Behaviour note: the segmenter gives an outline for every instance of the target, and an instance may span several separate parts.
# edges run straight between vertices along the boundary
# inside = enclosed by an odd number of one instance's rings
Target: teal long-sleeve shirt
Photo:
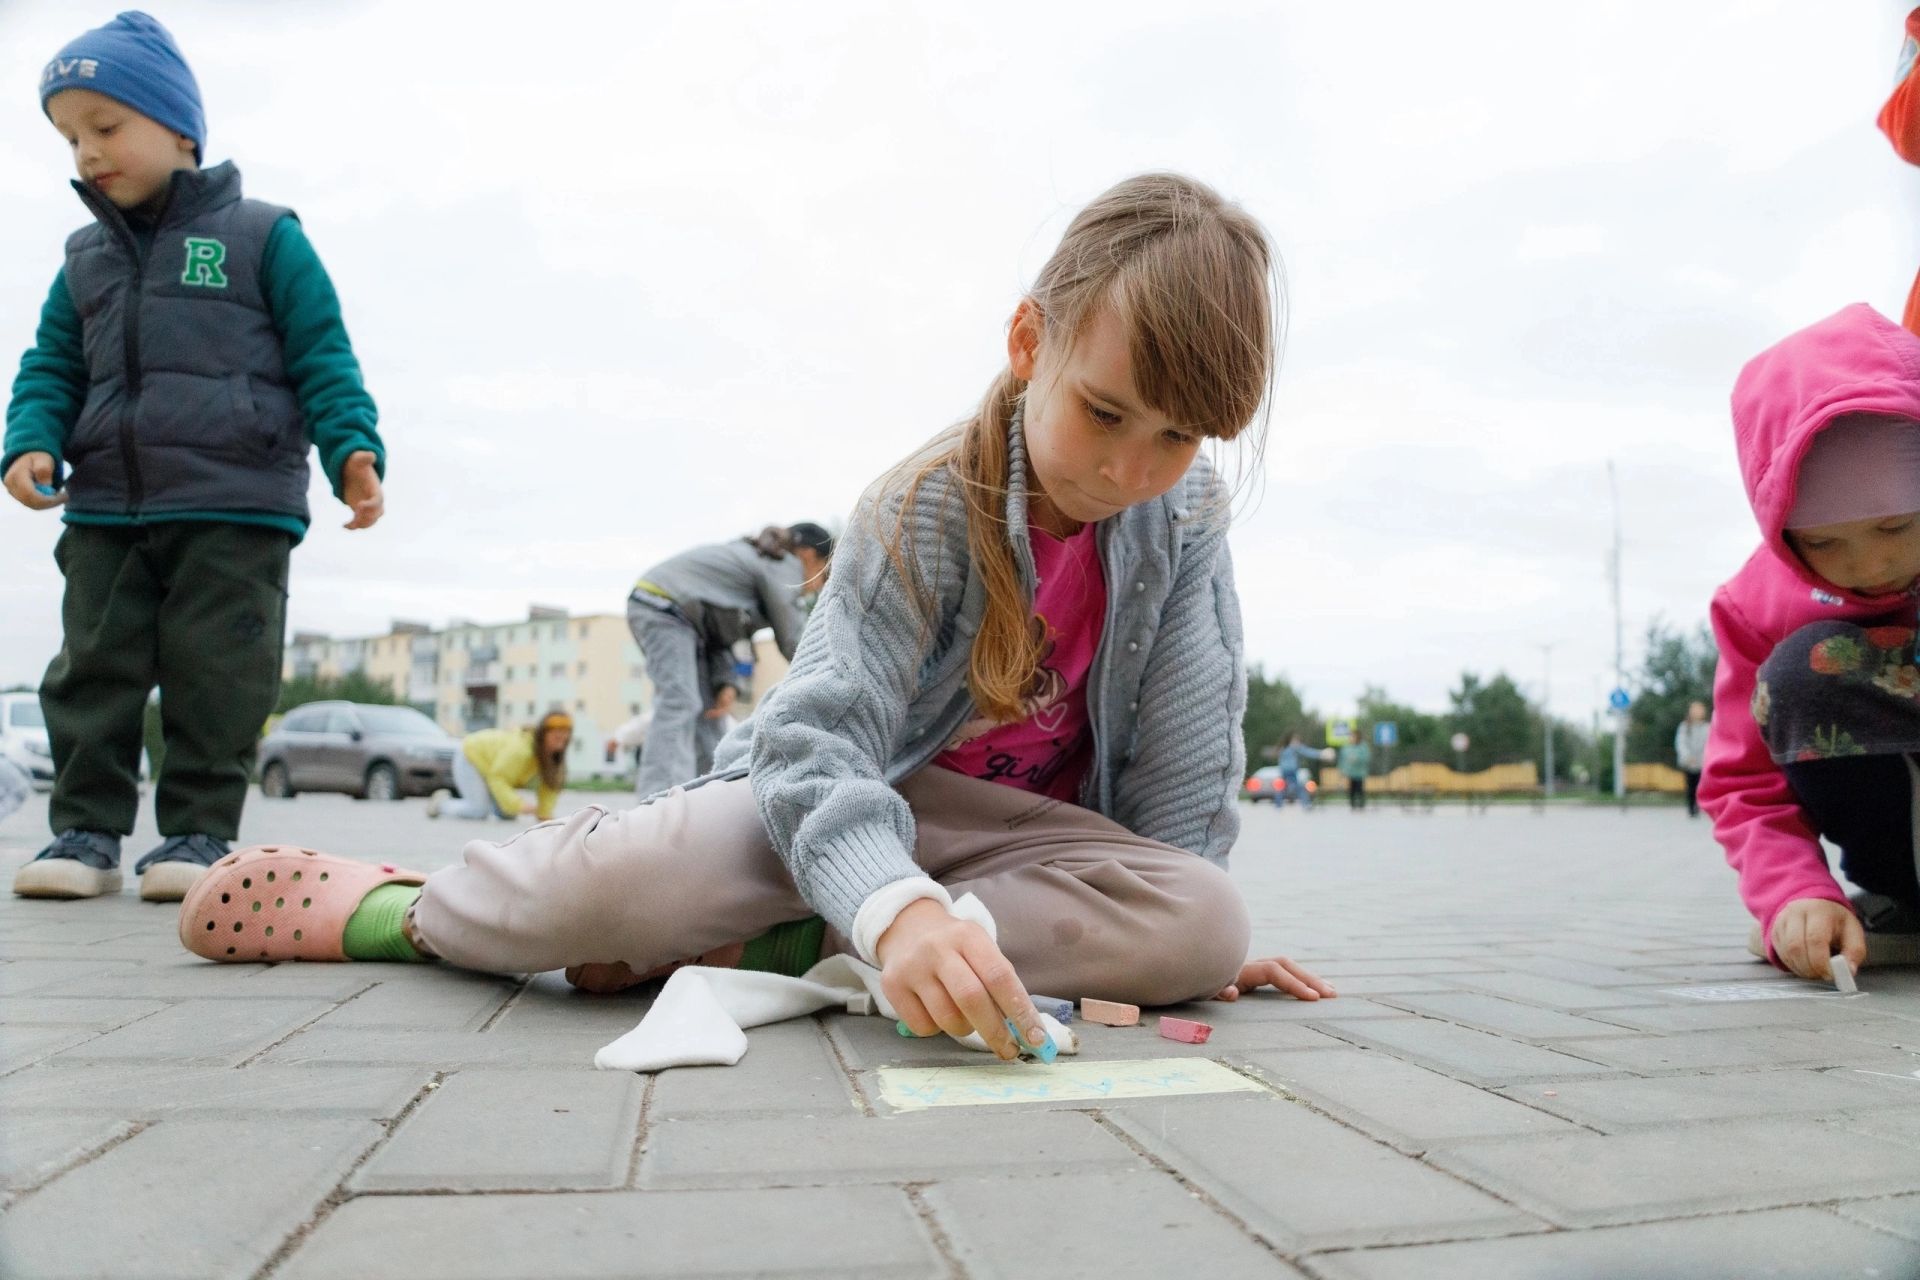
[[[343,322],[338,297],[328,275],[295,216],[281,217],[268,236],[261,267],[261,283],[273,324],[282,342],[284,364],[333,493],[341,494],[345,462],[356,451],[373,452],[377,471],[384,475],[385,451],[377,430],[377,409],[365,386]],[[24,354],[7,410],[4,446],[0,450],[0,475],[24,453],[47,452],[60,462],[68,436],[84,405],[89,385],[81,323],[61,269],[42,309],[33,347]],[[139,517],[66,513],[67,522],[114,525],[189,520],[252,524],[283,529],[299,541],[307,532],[307,523],[291,515],[243,511],[173,512]]]

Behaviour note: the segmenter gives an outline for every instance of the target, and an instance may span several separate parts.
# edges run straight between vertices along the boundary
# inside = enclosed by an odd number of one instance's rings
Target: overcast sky
[[[1609,458],[1619,467],[1630,666],[1649,618],[1692,624],[1757,540],[1733,462],[1725,399],[1740,362],[1787,332],[1863,298],[1896,316],[1920,258],[1920,172],[1901,165],[1872,122],[1890,87],[1907,2],[1176,4],[259,3],[153,0],[197,70],[210,120],[209,160],[235,159],[252,194],[295,207],[337,284],[390,450],[387,516],[373,532],[343,532],[344,510],[317,484],[315,529],[294,557],[290,625],[344,636],[382,632],[391,618],[507,620],[532,601],[616,613],[637,573],[676,550],[773,522],[839,519],[875,473],[972,406],[1002,358],[1004,321],[1074,210],[1121,176],[1168,167],[1208,180],[1265,221],[1287,261],[1290,330],[1261,484],[1249,485],[1234,543],[1251,659],[1285,673],[1330,712],[1376,682],[1401,699],[1438,708],[1463,667],[1508,670],[1538,696],[1542,642],[1555,641],[1553,708],[1583,720],[1611,683],[1613,628],[1605,577]],[[0,13],[0,187],[9,251],[0,257],[0,352],[24,349],[68,232],[83,220],[64,146],[35,105],[38,69],[66,39],[115,11],[70,0],[6,0]],[[0,506],[0,684],[36,680],[59,644],[55,517]]]

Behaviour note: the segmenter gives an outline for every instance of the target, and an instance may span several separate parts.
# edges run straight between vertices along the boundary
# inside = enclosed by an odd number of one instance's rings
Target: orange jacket
[[[1878,117],[1878,125],[1890,140],[1897,154],[1910,163],[1920,165],[1920,66],[1920,9],[1915,9],[1906,19],[1906,37],[1901,51],[1896,77],[1896,87]],[[1903,323],[1908,330],[1920,334],[1920,277],[1916,279],[1906,304]]]

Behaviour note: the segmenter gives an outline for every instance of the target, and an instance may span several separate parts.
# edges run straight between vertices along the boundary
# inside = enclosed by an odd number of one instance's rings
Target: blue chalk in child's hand
[[[1042,1031],[1042,1042],[1037,1045],[1028,1043],[1012,1020],[1008,1019],[1005,1024],[1017,1044],[1025,1052],[1036,1057],[1043,1063],[1052,1063],[1056,1059],[1058,1052],[1057,1044],[1049,1033]]]
[[[896,1027],[897,1034],[906,1038],[919,1038],[913,1030],[902,1020],[896,1020]]]
[[[55,496],[57,491],[54,487],[35,483],[33,486],[36,492],[43,496],[50,497]]]
[[[1050,1015],[1063,1024],[1070,1023],[1074,1015],[1074,1002],[1068,999],[1039,995],[1031,995],[1030,999],[1036,1009]]]

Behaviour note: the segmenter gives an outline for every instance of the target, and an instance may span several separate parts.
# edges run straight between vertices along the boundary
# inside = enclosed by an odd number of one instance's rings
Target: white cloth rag
[[[882,991],[880,971],[854,957],[842,954],[823,959],[798,978],[763,972],[700,966],[686,966],[672,973],[639,1025],[597,1052],[593,1064],[600,1069],[653,1072],[676,1066],[736,1064],[748,1049],[745,1029],[811,1014],[827,1007],[845,1007],[850,999],[868,992],[879,1014],[891,1020],[899,1017]],[[997,931],[989,911],[970,893],[953,904],[952,914],[979,924],[997,939]],[[1038,1013],[1061,1054],[1077,1054],[1077,1036],[1048,1013]],[[989,1048],[976,1032],[956,1041],[971,1049],[986,1052]]]

